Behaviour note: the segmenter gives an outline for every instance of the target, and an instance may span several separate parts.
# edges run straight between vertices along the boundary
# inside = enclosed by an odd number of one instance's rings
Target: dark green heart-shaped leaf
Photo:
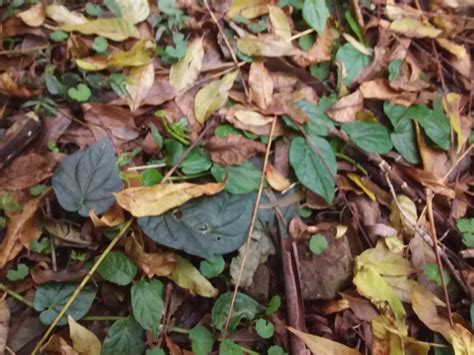
[[[162,282],[158,280],[152,280],[149,282],[145,280],[141,280],[132,286],[131,291],[131,301],[134,318],[137,320],[144,329],[152,331],[156,336],[158,333],[159,327],[164,308],[163,296],[164,286]]]
[[[138,322],[133,319],[133,317],[129,317],[125,319],[118,320],[111,326],[105,339],[104,340],[102,347],[101,355],[137,354],[143,354],[145,350],[145,332]]]
[[[94,210],[96,214],[101,214],[110,208],[115,200],[111,192],[119,192],[122,188],[122,183],[119,177],[119,172],[115,162],[115,156],[111,142],[104,138],[86,149],[76,152],[65,159],[58,167],[52,179],[52,185],[59,203],[66,211],[77,211],[81,216],[89,216],[89,210]]]
[[[329,203],[333,201],[335,184],[334,178],[337,170],[335,155],[330,145],[325,139],[315,136],[310,136],[313,147],[301,137],[297,137],[292,140],[289,153],[289,159],[298,179],[301,183],[312,191],[321,196]]]
[[[197,326],[190,330],[189,336],[191,340],[192,351],[197,355],[205,355],[209,354],[212,350],[214,343],[214,337],[212,333],[206,328],[202,326]]]
[[[138,218],[138,224],[147,235],[157,243],[176,249],[182,250],[189,254],[196,255],[208,259],[215,254],[223,254],[231,252],[239,248],[244,242],[250,222],[255,196],[254,194],[240,195],[233,195],[226,193],[221,193],[215,196],[200,199],[186,204],[180,208],[168,213],[158,216]]]
[[[35,294],[33,306],[36,311],[41,312],[39,317],[41,322],[47,325],[51,324],[74,292],[78,285],[73,283],[48,283],[38,286]],[[91,285],[86,285],[81,291],[72,304],[58,323],[58,325],[62,325],[67,324],[67,316],[69,315],[76,320],[80,319],[86,315],[92,304],[96,294],[96,288]]]
[[[349,137],[352,142],[360,148],[368,152],[372,153],[387,154],[393,147],[387,128],[383,125],[378,123],[372,122],[357,121],[355,122],[347,123],[342,125],[342,129]]]
[[[120,252],[111,252],[105,259],[98,269],[98,272],[103,279],[121,286],[125,286],[132,282],[137,272],[136,266],[130,260],[126,255]]]

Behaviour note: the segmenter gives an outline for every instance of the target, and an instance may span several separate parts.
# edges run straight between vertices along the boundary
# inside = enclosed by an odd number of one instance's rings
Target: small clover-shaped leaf
[[[29,270],[28,266],[22,263],[21,263],[17,265],[17,270],[13,269],[8,271],[6,277],[7,275],[8,280],[12,281],[16,281],[24,279],[28,274]]]
[[[68,92],[68,96],[74,100],[80,102],[84,102],[88,101],[91,96],[91,91],[89,87],[86,84],[80,83],[77,87],[73,87],[69,88]]]
[[[309,243],[309,247],[311,251],[312,252],[316,255],[319,255],[323,253],[328,247],[328,243],[325,237],[326,236],[324,236],[320,234],[317,234],[312,236]]]
[[[215,277],[219,275],[223,272],[225,267],[225,263],[224,258],[220,255],[216,255],[211,258],[207,260],[202,260],[199,267],[202,274],[207,278],[211,278]]]
[[[272,323],[268,322],[264,319],[261,318],[257,320],[256,324],[256,328],[257,334],[261,337],[265,339],[268,339],[272,337],[274,333],[274,327]]]

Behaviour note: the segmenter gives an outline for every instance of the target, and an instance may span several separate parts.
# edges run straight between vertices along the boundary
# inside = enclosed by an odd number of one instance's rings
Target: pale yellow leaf
[[[359,89],[353,92],[353,93],[343,97],[339,100],[330,108],[326,112],[328,116],[332,119],[337,122],[342,123],[352,122],[356,120],[356,114],[363,109],[363,98],[362,94]]]
[[[398,204],[394,201],[391,202],[390,208],[391,212],[390,216],[390,220],[393,226],[397,228],[401,232],[405,233],[412,236],[416,232],[414,227],[417,222],[417,211],[416,206],[412,199],[411,199],[405,195],[399,194],[397,197]],[[398,205],[399,205],[402,211],[399,210]]]
[[[15,16],[19,17],[26,24],[31,27],[37,27],[42,25],[45,19],[46,15],[44,7],[42,3],[39,3],[35,5],[26,10],[22,11]]]
[[[250,126],[263,126],[267,125],[273,121],[273,117],[264,116],[261,114],[257,112],[248,110],[237,110],[234,115],[236,119],[242,123],[242,124]]]
[[[208,183],[199,185],[190,183],[164,184],[160,184],[149,187],[135,187],[129,188],[114,194],[119,205],[131,213],[134,217],[157,216],[169,210],[180,206],[191,199],[204,195],[214,195],[221,191],[225,187],[225,182],[221,183]]]
[[[459,153],[468,137],[464,137],[461,126],[460,109],[461,100],[462,96],[458,93],[450,92],[445,95],[442,100],[443,107],[449,118],[451,126],[456,134],[457,138],[458,151]]]
[[[271,0],[233,0],[226,15],[226,17],[231,19],[235,17],[240,16],[244,17],[248,19],[252,19],[264,14],[266,14],[269,10],[268,8],[271,3]]]
[[[83,34],[90,35],[95,34],[114,41],[122,41],[128,38],[139,38],[140,34],[135,26],[125,19],[121,18],[109,18],[105,19],[99,19],[93,20],[80,24],[76,24],[66,23],[56,28],[61,31],[71,32],[75,31]]]
[[[346,33],[343,33],[343,37],[351,44],[353,45],[355,49],[356,49],[361,53],[367,56],[371,56],[373,52],[373,51],[371,48],[367,47],[358,41],[352,36]]]
[[[178,91],[182,90],[195,82],[199,75],[202,65],[204,55],[203,38],[195,39],[187,48],[185,56],[176,63],[171,66],[169,80],[172,86]]]
[[[273,90],[273,81],[270,75],[262,61],[256,61],[251,63],[249,74],[250,97],[256,104],[256,105],[262,109],[266,109],[270,104],[272,100]]]
[[[439,45],[458,58],[461,59],[467,56],[468,54],[466,49],[465,46],[456,43],[445,38],[437,38],[436,40]]]
[[[270,8],[269,15],[275,34],[288,40],[292,36],[291,29],[290,21],[285,13],[280,7],[276,6],[271,6]]]
[[[78,353],[82,355],[100,355],[101,351],[101,343],[97,336],[89,330],[83,326],[79,324],[68,314],[68,321],[69,325],[70,337],[73,343],[73,349]]]
[[[416,19],[408,18],[403,18],[405,19],[396,20],[391,23],[389,28],[394,31],[403,34],[408,37],[413,38],[435,38],[443,32],[441,30],[436,28],[429,23],[420,21]]]
[[[376,201],[376,197],[374,193],[368,188],[367,188],[361,180],[361,178],[359,175],[352,173],[348,173],[347,175],[350,180],[354,182],[357,186],[361,188],[364,193],[373,201]]]
[[[384,309],[383,303],[387,302],[390,306],[396,319],[400,321],[405,320],[405,311],[402,303],[393,290],[384,279],[373,267],[360,265],[357,270],[356,276],[354,277],[353,282],[356,285],[358,293],[369,299],[374,305]]]
[[[62,5],[48,5],[46,8],[46,14],[48,18],[50,18],[56,22],[62,24],[67,24],[76,25],[83,24],[88,22],[87,18],[81,14],[77,12],[69,10],[68,8]]]
[[[196,120],[202,124],[216,111],[226,104],[229,92],[239,72],[235,71],[224,76],[222,79],[211,82],[199,90],[195,97],[194,104],[194,111]]]
[[[268,164],[266,169],[265,172],[265,176],[267,180],[271,187],[277,191],[283,191],[289,187],[291,183],[290,183],[289,179],[288,179],[281,175],[281,174],[272,164]]]
[[[115,2],[119,8],[121,12],[122,17],[128,20],[130,23],[135,24],[146,20],[150,13],[150,8],[147,0],[115,0]]]
[[[140,106],[142,102],[147,96],[150,89],[153,85],[155,76],[153,63],[140,67],[132,68],[129,74],[127,83],[125,87],[129,95],[127,98],[128,102],[131,112],[135,112]]]
[[[192,294],[196,294],[200,296],[205,297],[211,298],[217,296],[219,291],[215,288],[212,285],[189,261],[179,256],[176,256],[176,265],[172,273],[167,277],[175,282],[179,286],[189,290]]]
[[[278,57],[295,55],[301,53],[298,49],[294,47],[291,41],[282,37],[270,34],[263,34],[258,37],[251,35],[240,38],[237,42],[237,46],[240,51],[245,54],[251,56]]]
[[[385,276],[408,276],[414,271],[411,266],[410,262],[406,259],[399,255],[389,251],[384,245],[382,241],[379,241],[375,248],[371,248],[366,250],[358,256],[356,258],[356,264],[371,267],[379,273]]]
[[[287,327],[288,330],[297,336],[303,341],[313,354],[318,355],[356,355],[361,353],[357,350],[353,349],[332,340],[307,333],[301,331],[291,327]]]

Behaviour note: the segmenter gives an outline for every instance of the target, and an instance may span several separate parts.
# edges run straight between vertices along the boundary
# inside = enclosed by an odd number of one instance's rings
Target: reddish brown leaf
[[[342,123],[352,122],[356,120],[356,114],[363,109],[363,97],[360,91],[356,90],[355,92],[342,98],[334,105],[330,109],[326,111],[327,115],[332,119],[337,122]]]
[[[5,72],[5,73],[0,74],[0,93],[4,95],[9,96],[21,98],[27,98],[39,96],[41,92],[40,90],[30,90],[26,88],[21,86],[13,79],[11,75]]]
[[[56,282],[67,282],[80,281],[88,273],[88,269],[84,267],[78,268],[70,265],[67,269],[56,271],[51,269],[44,263],[39,263],[30,270],[30,274],[33,280],[37,284],[41,284],[53,281]]]
[[[224,165],[237,165],[242,163],[259,153],[265,153],[265,145],[260,142],[249,140],[239,135],[228,135],[228,136],[221,138],[215,136],[210,139],[206,146],[209,150],[211,155],[211,159],[216,163]]]

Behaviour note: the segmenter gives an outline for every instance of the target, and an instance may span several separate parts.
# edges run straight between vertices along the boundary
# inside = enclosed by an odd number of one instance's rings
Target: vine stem
[[[241,263],[237,279],[233,293],[228,313],[226,319],[222,337],[223,341],[225,340],[236,299],[244,268],[249,250],[250,241],[255,227],[258,211],[263,190],[263,187],[265,179],[265,173],[268,163],[272,141],[277,119],[276,115],[273,119],[268,142],[265,155],[261,178],[255,204],[253,211],[251,223],[248,232],[246,241],[244,247],[244,252]]]
[[[123,236],[127,233],[132,224],[134,219],[132,217],[124,226],[98,258],[95,263],[87,274],[83,279],[66,303],[36,345],[32,352],[32,355],[36,355],[39,351],[48,338],[51,333],[59,321],[65,314],[79,294],[80,292],[87,283],[106,257],[121,238]]]
[[[25,298],[23,296],[16,292],[12,290],[2,283],[0,283],[0,289],[10,296],[21,302],[30,307],[33,308],[33,303]]]

